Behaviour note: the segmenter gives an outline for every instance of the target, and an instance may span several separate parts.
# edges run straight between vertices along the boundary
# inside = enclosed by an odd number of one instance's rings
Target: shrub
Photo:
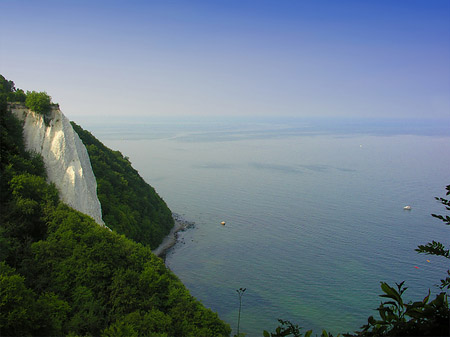
[[[44,114],[45,114],[50,110],[51,106],[51,97],[45,92],[38,92],[34,91],[30,92],[28,90],[26,97],[25,104],[28,108],[37,113]]]

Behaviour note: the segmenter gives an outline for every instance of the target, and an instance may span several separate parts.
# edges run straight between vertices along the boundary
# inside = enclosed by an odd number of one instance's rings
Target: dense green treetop
[[[51,101],[51,97],[45,92],[41,92],[31,91],[32,92],[27,92],[25,101],[25,105],[31,110],[40,114],[46,114],[50,109],[52,105]]]
[[[6,110],[7,102],[25,102],[26,98],[26,95],[22,89],[16,89],[13,81],[7,80],[4,76],[0,74],[0,109]]]
[[[148,185],[131,165],[128,159],[118,151],[113,151],[104,145],[89,132],[84,130],[76,123],[72,122],[73,127],[80,137],[86,147],[97,182],[97,192],[102,208],[103,219],[108,227],[138,242],[149,245],[152,249],[156,248],[170,231],[174,223],[171,212],[166,204],[152,187]]]
[[[48,118],[47,114],[50,110],[53,105],[58,105],[51,102],[51,97],[45,92],[27,91],[27,94],[21,89],[16,88],[14,82],[10,80],[7,80],[4,76],[0,74],[0,104],[2,109],[6,109],[7,102],[16,103],[22,103],[31,110],[37,113],[44,115],[46,124],[48,122]]]
[[[4,76],[0,74],[0,93],[5,93],[7,94],[11,92],[14,92],[15,88],[15,85],[13,81],[9,80],[7,80]]]

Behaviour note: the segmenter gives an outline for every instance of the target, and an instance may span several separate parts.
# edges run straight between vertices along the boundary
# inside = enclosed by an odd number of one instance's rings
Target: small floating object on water
[[[414,266],[414,268],[419,269],[419,267],[418,266]]]
[[[411,206],[407,205],[408,206],[404,206],[403,209],[406,210],[411,210]]]
[[[426,261],[429,263],[430,263],[430,260],[427,259]]]
[[[225,225],[226,223],[227,222],[223,221],[222,220],[221,225]]]

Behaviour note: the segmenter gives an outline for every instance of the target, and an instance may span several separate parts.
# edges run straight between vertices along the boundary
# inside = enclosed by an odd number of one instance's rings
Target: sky
[[[297,117],[346,117],[439,118],[450,117],[450,0],[309,1],[295,0],[177,0],[143,1],[0,0],[0,73],[24,90],[46,91],[71,120],[85,115],[101,118],[124,116],[189,116],[212,117],[235,116],[258,117],[276,116]]]

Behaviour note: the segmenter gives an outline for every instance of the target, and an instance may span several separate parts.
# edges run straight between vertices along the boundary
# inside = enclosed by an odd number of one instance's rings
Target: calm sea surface
[[[109,147],[128,156],[143,178],[156,189],[172,210],[195,222],[195,227],[179,235],[179,242],[167,255],[166,264],[183,282],[193,295],[214,311],[236,331],[239,303],[236,289],[246,288],[242,301],[240,330],[251,336],[262,336],[263,329],[275,331],[278,317],[319,333],[324,328],[334,333],[358,330],[375,311],[380,302],[380,280],[392,283],[406,280],[407,298],[416,300],[425,296],[429,288],[436,294],[435,286],[448,268],[448,263],[438,258],[418,254],[413,250],[419,245],[435,239],[449,245],[449,229],[440,221],[431,217],[431,213],[445,214],[445,208],[433,198],[445,195],[445,186],[450,184],[450,131],[444,125],[420,121],[415,123],[376,121],[305,121],[284,122],[163,122],[89,123],[81,124]],[[413,207],[409,212],[402,209],[406,205]]]

